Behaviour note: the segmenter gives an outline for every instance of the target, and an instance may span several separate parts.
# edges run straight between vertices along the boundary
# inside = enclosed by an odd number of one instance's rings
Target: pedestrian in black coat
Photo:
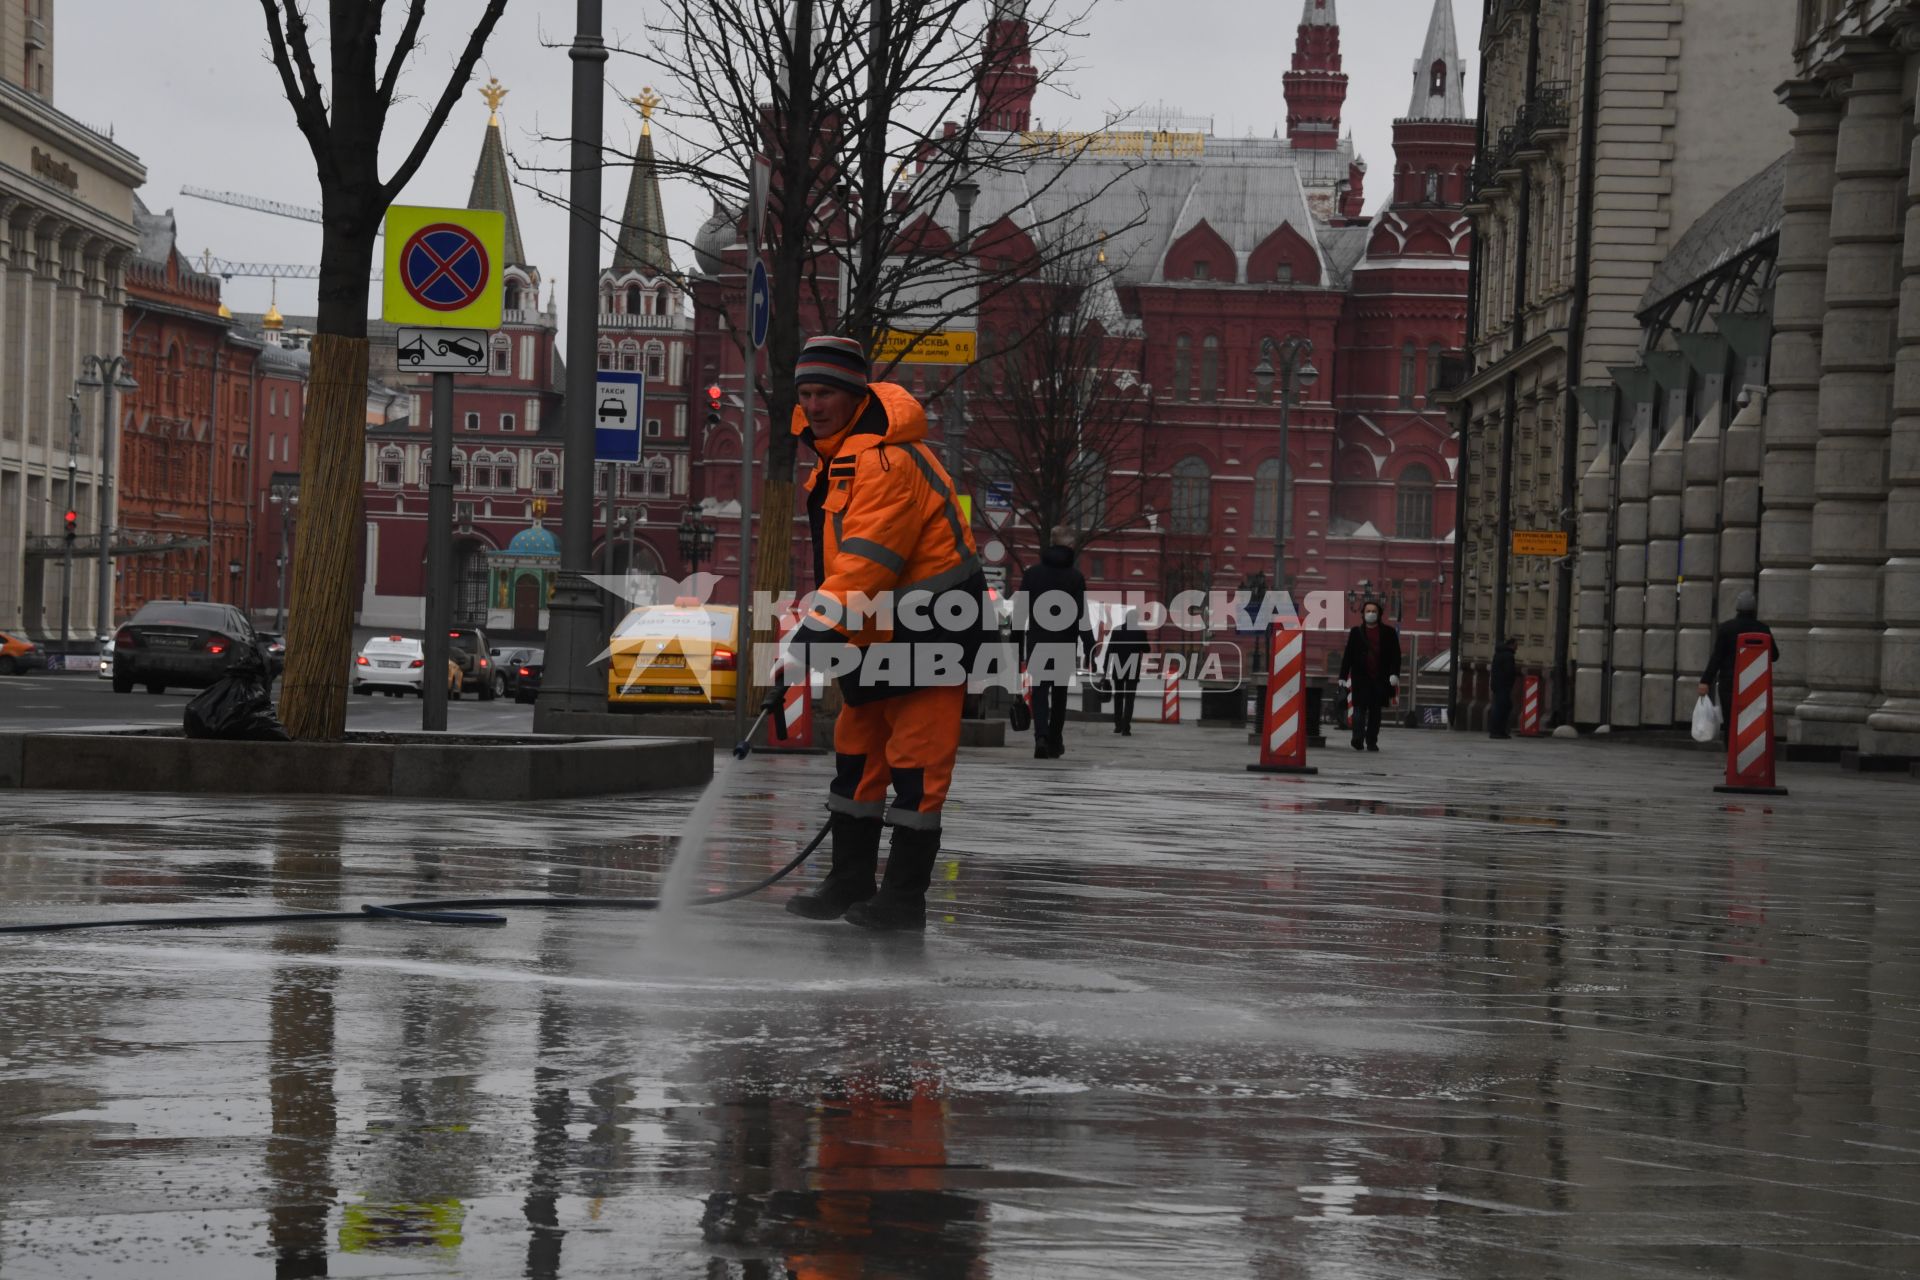
[[[1488,723],[1489,737],[1495,739],[1506,739],[1510,737],[1514,685],[1518,679],[1517,640],[1509,636],[1496,650],[1490,666],[1491,703]]]
[[[1363,624],[1351,628],[1340,668],[1340,687],[1352,689],[1353,699],[1352,748],[1358,750],[1379,751],[1378,736],[1384,707],[1396,701],[1402,660],[1397,629],[1383,623],[1379,602],[1367,601],[1363,607]]]
[[[1108,639],[1105,652],[1105,677],[1113,698],[1114,733],[1129,737],[1141,670],[1151,649],[1147,633],[1140,628],[1136,611],[1129,608]]]
[[[1727,734],[1732,717],[1732,690],[1736,652],[1740,634],[1759,633],[1769,636],[1772,660],[1778,662],[1779,651],[1769,626],[1757,618],[1757,599],[1751,591],[1743,591],[1735,598],[1735,616],[1718,624],[1710,660],[1699,681],[1698,694],[1705,697],[1713,690],[1721,714],[1722,736]]]
[[[1036,759],[1056,758],[1064,754],[1063,734],[1070,680],[1082,648],[1091,658],[1092,632],[1085,600],[1085,577],[1076,567],[1071,530],[1057,528],[1052,531],[1052,542],[1041,554],[1040,562],[1024,571],[1019,589],[1025,597],[1027,620],[1022,647],[1032,679],[1032,701]]]

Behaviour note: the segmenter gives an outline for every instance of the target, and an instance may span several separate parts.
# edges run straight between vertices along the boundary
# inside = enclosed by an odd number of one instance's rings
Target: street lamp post
[[[113,537],[113,511],[112,492],[118,434],[113,413],[113,394],[116,389],[130,394],[139,390],[138,384],[127,371],[130,362],[124,353],[106,357],[89,354],[82,357],[82,371],[76,382],[77,387],[101,390],[100,468],[96,494],[99,537],[97,578],[96,629],[103,645],[114,632],[113,576],[111,561],[111,548]]]
[[[289,529],[296,517],[299,500],[298,481],[274,482],[270,487],[269,502],[279,513],[279,554],[277,562],[277,588],[276,631],[284,634],[286,607],[286,572],[289,561]]]
[[[1274,589],[1281,591],[1297,617],[1297,604],[1292,599],[1285,564],[1285,546],[1291,477],[1289,449],[1290,410],[1295,394],[1309,389],[1317,382],[1318,372],[1310,361],[1314,345],[1310,339],[1295,335],[1277,343],[1270,337],[1262,340],[1262,359],[1253,372],[1262,399],[1273,387],[1277,364],[1280,377],[1280,421],[1278,473],[1276,477],[1274,545]]]
[[[687,563],[689,575],[697,575],[702,558],[711,555],[716,540],[717,530],[712,524],[699,520],[689,509],[677,529],[678,548],[683,561]]]
[[[963,364],[956,375],[953,387],[951,420],[946,429],[948,448],[948,470],[957,492],[964,492],[962,477],[967,420],[966,388],[968,367]],[[981,190],[969,171],[964,173],[951,189],[957,212],[957,233],[955,246],[963,264],[970,261],[967,249],[971,234],[972,210]],[[978,342],[979,307],[977,293],[973,304],[976,338]]]
[[[63,664],[70,639],[70,623],[74,560],[78,454],[82,427],[78,389],[69,396],[69,433],[67,458],[66,519],[63,556],[64,561],[61,608],[61,646]]]

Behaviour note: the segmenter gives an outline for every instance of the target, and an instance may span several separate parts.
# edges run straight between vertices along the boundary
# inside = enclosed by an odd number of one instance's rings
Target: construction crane
[[[201,273],[218,275],[225,279],[240,277],[304,279],[318,279],[319,267],[308,264],[263,263],[236,262],[214,257],[209,248],[194,264]]]
[[[324,220],[320,211],[302,206],[231,192],[217,191],[183,184],[181,195],[307,222],[320,223]]]

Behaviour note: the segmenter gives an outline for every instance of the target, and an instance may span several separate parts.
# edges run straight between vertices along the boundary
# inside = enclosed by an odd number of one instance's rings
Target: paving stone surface
[[[1920,1271],[1920,785],[1810,765],[1783,769],[1789,796],[1754,802],[1716,795],[1717,757],[1626,745],[1388,731],[1380,755],[1320,751],[1316,777],[1252,776],[1243,732],[1143,724],[1129,740],[1076,722],[1063,761],[1034,762],[1029,742],[963,754],[925,939],[879,938],[781,913],[789,887],[696,913],[509,911],[505,927],[460,929],[385,922],[0,938],[0,1277],[474,1276],[479,1277],[1614,1277],[1903,1275]],[[14,794],[0,838],[0,922],[338,908],[427,897],[653,894],[696,797],[684,792],[616,801],[514,806]],[[820,824],[825,759],[758,759],[725,776],[695,887],[715,891],[770,873]]]

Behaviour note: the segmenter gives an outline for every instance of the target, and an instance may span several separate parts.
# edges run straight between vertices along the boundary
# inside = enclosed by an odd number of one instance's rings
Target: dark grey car
[[[205,689],[227,674],[230,667],[257,644],[253,627],[238,609],[225,605],[183,601],[151,601],[115,632],[113,647],[113,687],[116,693],[130,693],[136,685],[144,685],[148,692],[158,694],[170,686]]]

